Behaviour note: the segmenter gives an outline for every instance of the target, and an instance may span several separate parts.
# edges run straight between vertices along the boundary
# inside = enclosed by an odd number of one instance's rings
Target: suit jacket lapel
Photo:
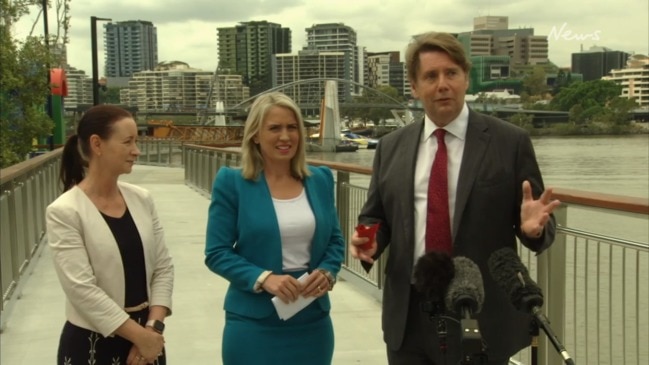
[[[456,193],[456,201],[452,232],[453,237],[455,238],[461,223],[461,218],[466,205],[473,185],[477,176],[481,162],[484,158],[486,149],[490,140],[490,136],[487,132],[487,125],[481,116],[472,110],[469,113],[469,118],[464,150],[458,181]]]
[[[414,252],[414,177],[420,140],[424,127],[424,120],[422,120],[417,127],[411,128],[404,130],[404,136],[398,140],[402,144],[399,148],[399,153],[401,158],[403,169],[403,197],[401,200],[403,216],[403,230],[404,242],[409,245],[408,249]]]

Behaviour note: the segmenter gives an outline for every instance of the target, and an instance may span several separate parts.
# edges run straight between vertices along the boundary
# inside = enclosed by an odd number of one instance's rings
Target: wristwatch
[[[155,331],[160,334],[164,333],[165,326],[164,322],[157,320],[153,319],[146,321],[146,327],[150,327]]]
[[[336,282],[336,278],[328,271],[327,270],[318,268],[316,271],[320,271],[326,278],[328,282],[328,289],[330,292],[333,288]]]

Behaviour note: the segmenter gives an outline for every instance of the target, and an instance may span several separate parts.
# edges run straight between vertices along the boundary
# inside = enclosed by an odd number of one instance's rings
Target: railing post
[[[340,224],[344,237],[347,237],[350,231],[350,221],[352,218],[349,213],[350,211],[350,206],[348,190],[349,190],[345,185],[349,184],[350,180],[350,173],[348,172],[338,170],[336,176],[336,187],[335,191],[336,195],[336,207],[338,214]],[[351,258],[345,256],[345,264],[348,264]],[[346,248],[345,253],[348,256],[348,251]]]
[[[189,162],[190,158],[190,153],[189,149],[190,148],[183,144],[181,145],[182,157],[181,155],[182,164],[184,167],[184,178],[186,183],[189,182],[190,174],[191,170],[191,166]]]
[[[565,344],[565,308],[564,308],[566,297],[566,235],[561,233],[557,233],[553,245],[545,252],[538,257],[538,283],[545,295],[543,311],[548,318],[557,337]],[[553,347],[546,335],[542,330],[539,334],[539,364],[544,365],[551,365],[564,363],[562,358]],[[564,204],[554,210],[554,215],[556,219],[557,227],[561,226],[566,227],[568,210],[567,205]]]

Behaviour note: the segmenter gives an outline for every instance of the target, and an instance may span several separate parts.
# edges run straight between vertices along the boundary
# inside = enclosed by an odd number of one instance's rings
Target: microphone
[[[415,289],[423,296],[422,309],[423,310],[433,316],[443,311],[443,299],[449,285],[455,273],[453,262],[448,254],[436,251],[430,251],[418,259],[414,269]]]
[[[430,251],[419,258],[414,268],[414,284],[415,288],[422,296],[421,307],[422,311],[428,313],[431,321],[436,317],[436,329],[439,343],[440,352],[445,354],[447,349],[447,337],[448,333],[446,321],[446,317],[442,315],[444,311],[444,296],[451,281],[455,274],[455,269],[450,256],[446,253],[435,251]]]
[[[461,326],[461,339],[464,361],[469,364],[471,356],[482,353],[482,340],[477,320],[471,317],[481,311],[485,296],[482,276],[479,267],[471,260],[465,257],[454,257],[453,262],[455,271],[455,275],[450,284],[445,299],[445,303],[447,308],[452,310],[461,316],[460,324]]]
[[[562,357],[565,363],[569,365],[576,365],[573,360],[552,330],[548,318],[542,313],[541,308],[544,302],[541,289],[531,278],[527,269],[516,252],[512,248],[505,247],[494,252],[489,258],[488,263],[490,273],[495,282],[503,289],[516,309],[533,315],[537,325],[541,327],[548,337],[555,348]]]

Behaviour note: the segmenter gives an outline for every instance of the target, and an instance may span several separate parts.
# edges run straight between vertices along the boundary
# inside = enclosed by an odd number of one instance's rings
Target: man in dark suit
[[[389,254],[385,272],[386,277],[383,298],[382,324],[389,363],[393,365],[457,364],[461,357],[459,325],[447,320],[448,334],[445,348],[439,344],[436,323],[419,307],[424,298],[414,289],[413,269],[417,260],[429,249],[427,235],[437,239],[445,233],[430,233],[430,221],[442,220],[448,240],[447,251],[453,256],[464,256],[476,263],[482,274],[486,299],[481,312],[477,316],[489,365],[506,365],[509,357],[530,344],[530,316],[516,311],[504,293],[490,277],[487,264],[490,254],[502,247],[516,248],[516,236],[526,246],[538,253],[549,247],[555,236],[555,222],[552,211],[560,202],[551,200],[551,189],[545,190],[530,138],[525,131],[511,124],[470,110],[463,99],[469,84],[470,63],[460,43],[451,34],[429,33],[415,37],[405,53],[412,94],[423,103],[426,118],[384,136],[380,141],[375,156],[368,198],[358,219],[361,224],[382,223],[370,249],[360,248],[369,240],[354,234],[349,247],[352,255],[361,259],[367,271],[386,248]],[[439,174],[433,164],[439,149],[444,149],[446,185],[442,203],[429,203],[429,183],[429,178]],[[441,207],[448,213],[435,216],[430,212]],[[436,129],[443,129],[440,140],[437,135]]]

